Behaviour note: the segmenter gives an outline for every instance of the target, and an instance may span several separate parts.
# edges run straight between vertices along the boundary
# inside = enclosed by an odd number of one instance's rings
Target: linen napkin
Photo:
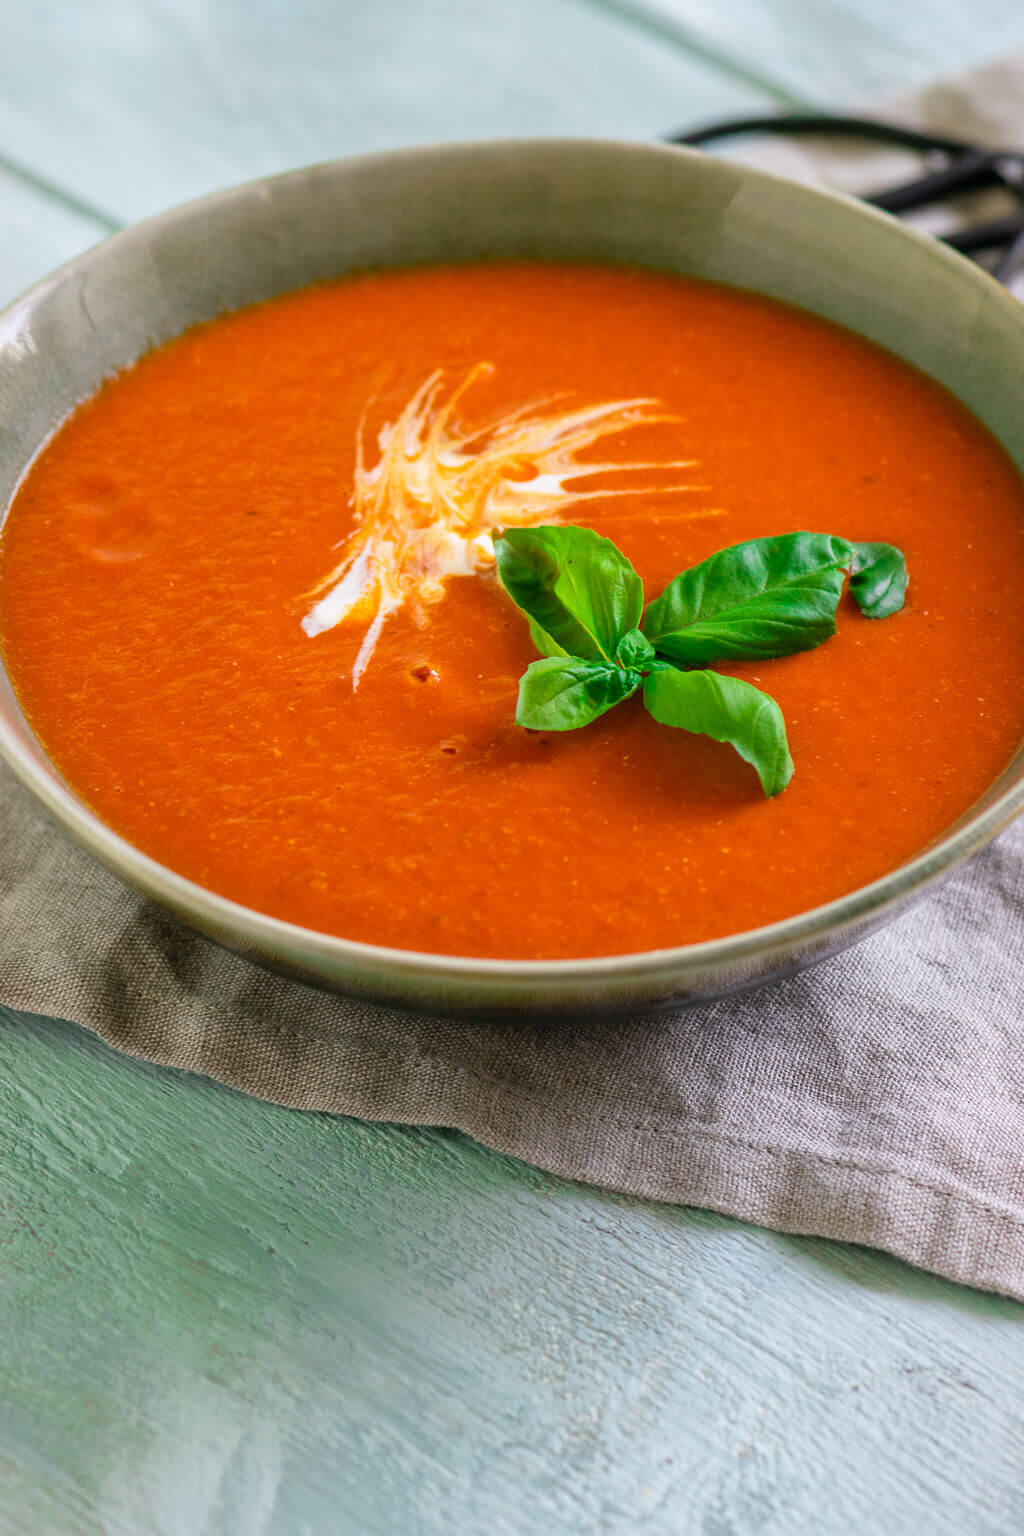
[[[127,1053],[200,1073],[280,1104],[376,1119],[452,1127],[547,1170],[629,1193],[711,1208],[773,1228],[877,1246],[954,1280],[1024,1298],[1024,821],[960,871],[944,887],[878,935],[813,971],[741,998],[651,1019],[484,1023],[387,1011],[340,1000],[264,972],[228,954],[127,890],[51,826],[5,768],[0,767],[0,1005],[77,1021]],[[897,104],[902,118],[994,144],[1024,142],[1023,55]],[[757,158],[804,177],[825,167],[833,178],[861,188],[886,182],[894,168],[889,158],[830,150],[826,161],[776,145]]]

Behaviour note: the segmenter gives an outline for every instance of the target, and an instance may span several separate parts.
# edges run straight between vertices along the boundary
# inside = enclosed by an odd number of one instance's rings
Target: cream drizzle
[[[352,669],[352,687],[356,689],[387,619],[409,602],[421,618],[426,607],[443,599],[447,577],[476,574],[494,566],[493,532],[499,528],[556,522],[568,504],[598,498],[652,494],[651,486],[573,490],[573,481],[602,474],[692,467],[696,460],[684,459],[660,463],[580,462],[577,455],[606,437],[642,425],[679,421],[650,398],[626,399],[572,409],[557,408],[561,397],[534,402],[470,427],[456,422],[456,408],[472,385],[493,372],[491,364],[475,365],[444,399],[445,373],[438,368],[423,382],[393,423],[384,424],[377,436],[378,459],[367,465],[365,412],[358,429],[352,505],[356,527],[344,543],[342,558],[309,595],[317,600],[301,622],[307,636],[320,635],[347,619],[371,618]],[[699,489],[691,484],[657,486],[658,494]],[[706,508],[683,514],[688,519],[721,514]]]

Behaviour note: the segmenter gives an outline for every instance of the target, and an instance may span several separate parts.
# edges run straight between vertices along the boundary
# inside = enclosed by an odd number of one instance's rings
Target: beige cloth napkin
[[[374,1010],[278,979],[217,948],[131,893],[53,829],[5,769],[0,768],[0,1004],[77,1021],[126,1052],[218,1078],[239,1089],[293,1107],[460,1128],[481,1141],[559,1174],[658,1199],[709,1207],[771,1227],[877,1246],[952,1279],[1024,1298],[1024,821],[888,930],[814,971],[740,999],[656,1019],[492,1024]],[[1024,141],[1024,62],[1021,57],[903,104],[904,116],[998,142]],[[888,169],[869,158],[831,155],[831,166],[863,185],[885,180]],[[776,151],[776,160],[806,175],[809,160]]]

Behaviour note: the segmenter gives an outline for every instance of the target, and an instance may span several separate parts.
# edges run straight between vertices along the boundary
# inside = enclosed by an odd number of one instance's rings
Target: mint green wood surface
[[[22,19],[17,49],[0,49],[0,150],[31,171],[69,188],[112,218],[130,221],[220,186],[337,155],[434,140],[540,133],[652,136],[677,119],[758,106],[764,94],[665,45],[625,20],[570,0],[374,0],[368,4],[330,0],[104,0],[103,8],[68,6],[64,0],[31,0]]]
[[[110,231],[103,222],[84,213],[68,200],[43,193],[20,176],[9,172],[0,163],[0,207],[3,211],[0,226],[0,302],[4,302],[28,286],[52,267],[68,259],[82,249],[104,238]]]
[[[940,75],[959,72],[999,55],[1024,48],[1024,7],[1016,0],[834,0],[658,0],[594,0],[606,10],[631,16],[635,23],[669,44],[691,50],[782,96],[835,111],[837,104],[865,102],[927,84]]]
[[[0,1260],[0,1531],[161,1536],[438,1532],[848,1533],[1017,1532],[1024,1523],[1024,1338],[1018,1304],[966,1292],[867,1251],[767,1234],[717,1216],[624,1199],[557,1181],[442,1132],[395,1129],[271,1108],[210,1083],[127,1061],[78,1030],[21,1018],[0,1026],[0,1146],[4,1147]]]
[[[766,1233],[707,1213],[648,1205],[559,1182],[441,1131],[398,1129],[278,1110],[205,1082],[122,1058],[70,1025],[0,1013],[0,1536],[320,1536],[324,1533],[699,1533],[703,1536],[1018,1532],[1024,1525],[1024,1312],[1015,1304],[961,1290],[875,1253]],[[790,89],[899,85],[952,60],[924,6],[880,22],[877,0],[826,8],[764,0],[687,12],[685,29],[662,27],[618,4],[565,0],[254,4],[233,0],[116,0],[97,8],[36,0],[0,53],[0,289],[7,295],[116,223],[224,182],[330,154],[444,135],[563,131],[633,133],[758,105]],[[975,53],[1014,22],[1015,5],[940,3],[951,35]],[[826,76],[823,63],[840,51],[844,75]]]

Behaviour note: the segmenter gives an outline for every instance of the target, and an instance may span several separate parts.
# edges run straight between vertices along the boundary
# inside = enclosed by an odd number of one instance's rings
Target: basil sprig
[[[757,771],[765,794],[772,797],[785,788],[794,773],[781,710],[771,697],[748,683],[704,668],[716,661],[765,660],[816,647],[835,633],[837,609],[847,574],[852,595],[867,618],[885,618],[901,609],[908,584],[902,552],[882,543],[853,543],[837,537],[804,532],[747,541],[722,550],[676,577],[644,612],[643,584],[631,564],[612,542],[583,527],[548,526],[531,529],[509,529],[494,538],[498,575],[506,590],[528,619],[532,640],[544,659],[533,663],[521,679],[516,720],[533,730],[558,731],[583,727],[642,688],[644,706],[658,722],[728,743]]]
[[[772,658],[817,646],[835,633],[837,606],[852,555],[846,541],[816,534],[797,534],[752,540],[721,551],[676,577],[650,606],[643,625],[656,650],[684,665],[702,665],[719,660]]]
[[[635,570],[614,544],[589,529],[573,526],[542,526],[528,530],[509,530],[500,538],[499,573],[504,587],[531,619],[531,635],[543,654],[567,655],[612,666],[620,639],[639,625],[643,609],[643,586]]]
[[[869,618],[884,618],[900,610],[904,603],[908,582],[907,570],[902,553],[892,545],[868,542],[851,545],[852,557],[850,589],[862,612]]]

